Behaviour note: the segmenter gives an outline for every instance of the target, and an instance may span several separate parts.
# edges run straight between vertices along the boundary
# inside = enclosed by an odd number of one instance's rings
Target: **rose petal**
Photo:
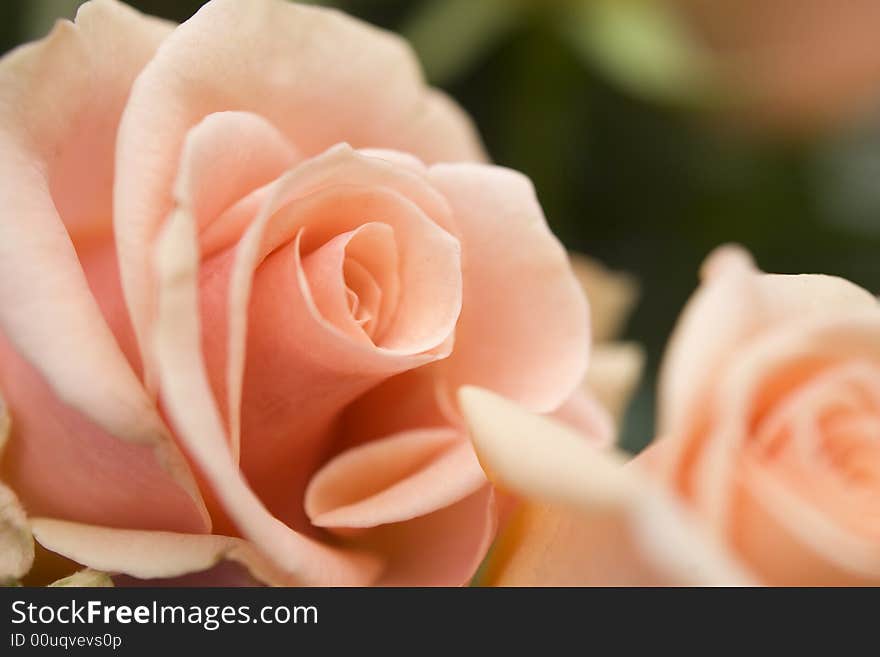
[[[297,581],[314,584],[367,584],[375,577],[378,565],[372,558],[323,545],[294,531],[270,514],[245,481],[229,449],[222,419],[212,394],[200,347],[201,339],[197,298],[198,247],[193,218],[180,210],[169,222],[160,241],[157,256],[160,295],[155,343],[162,396],[183,445],[208,481],[224,509],[245,537],[253,542],[278,568]]]
[[[880,550],[875,541],[863,538],[842,528],[812,506],[800,500],[760,467],[746,467],[737,490],[738,494],[732,542],[767,584],[787,586],[851,586],[876,585],[880,578]]]
[[[29,217],[27,229],[43,226],[45,230],[60,217],[76,244],[111,231],[112,195],[116,130],[133,80],[153,54],[161,41],[172,31],[173,24],[140,13],[114,0],[96,0],[84,3],[77,12],[76,25],[60,20],[46,39],[17,48],[2,59],[0,113],[2,130],[4,179],[8,184],[4,207],[11,217]],[[40,218],[14,211],[16,207],[39,212]],[[29,199],[31,192],[40,192]]]
[[[589,391],[582,387],[576,390],[568,400],[556,411],[551,416],[564,423],[582,435],[596,447],[604,447],[610,445],[615,437],[615,430],[613,421],[608,412]]]
[[[53,582],[48,585],[50,587],[74,587],[79,588],[90,587],[114,587],[113,580],[107,574],[90,569],[83,569],[71,575]]]
[[[25,514],[13,492],[0,482],[0,583],[5,584],[14,581],[23,576],[29,571],[34,559],[34,544],[30,529]]]
[[[81,413],[60,401],[48,384],[0,335],[0,388],[4,389],[14,419],[9,443],[0,468],[0,478],[12,486],[30,513],[110,526],[183,531],[196,533],[209,530],[211,523],[189,467],[153,408],[158,433],[152,443],[124,440],[108,433]]]
[[[76,25],[61,21],[45,40],[16,49],[0,62],[0,171],[4,182],[0,192],[4,213],[0,225],[0,329],[1,333],[0,384],[6,387],[17,417],[16,440],[4,470],[30,507],[34,490],[38,496],[47,471],[69,499],[59,505],[74,515],[119,519],[112,500],[103,499],[105,478],[85,471],[108,450],[121,455],[119,484],[125,497],[128,485],[145,484],[180,511],[169,522],[196,531],[205,527],[207,517],[188,468],[175,448],[162,421],[115,340],[91,291],[82,267],[89,269],[89,258],[74,249],[110,237],[110,193],[116,125],[133,79],[169,29],[165,23],[147,18],[118,3],[103,0],[81,7]],[[107,447],[91,449],[83,426],[101,434]],[[50,468],[55,447],[66,458],[63,469]]]
[[[208,115],[187,134],[175,187],[175,197],[179,205],[188,209],[199,230],[201,238],[216,228],[217,219],[238,202],[275,179],[300,158],[283,135],[263,118],[246,112],[221,112]],[[216,398],[228,415],[231,445],[237,459],[240,442],[240,390],[232,384],[227,368],[226,352],[229,330],[222,311],[216,313],[218,322],[205,335],[204,346]],[[202,305],[206,311],[221,308],[226,304],[226,289],[203,284]]]
[[[588,306],[571,269],[567,254],[549,230],[528,179],[512,171],[483,165],[453,164],[433,166],[429,179],[445,194],[453,209],[463,251],[464,302],[456,333],[455,351],[441,366],[449,401],[454,404],[454,392],[460,385],[471,384],[493,389],[537,412],[550,412],[567,399],[585,374],[589,347]]]
[[[340,451],[387,436],[413,429],[447,427],[449,424],[437,402],[436,381],[429,367],[420,367],[389,378],[357,399],[346,408],[341,419],[339,433]]]
[[[530,413],[487,391],[465,386],[458,395],[482,464],[494,482],[527,498],[531,503],[550,506],[549,510],[527,507],[526,513],[500,541],[496,563],[490,574],[495,583],[507,585],[668,584],[741,584],[750,580],[709,536],[703,534],[675,500],[633,468],[624,468],[622,457],[597,450],[578,435],[552,421]]]
[[[381,577],[376,582],[376,586],[466,586],[472,579],[494,539],[497,528],[497,513],[494,493],[491,486],[485,485],[476,492],[455,504],[412,520],[378,527],[358,536],[354,544],[366,549],[374,550],[386,556],[387,562]]]
[[[215,0],[205,5],[194,17],[175,30],[135,84],[119,134],[115,216],[123,285],[142,350],[153,317],[150,264],[146,255],[172,205],[171,192],[179,154],[187,131],[209,113],[231,110],[252,112],[266,118],[308,157],[340,142],[411,150],[427,159],[481,159],[482,153],[469,123],[451,105],[426,89],[411,49],[398,36],[375,29],[335,11],[273,0],[255,0],[246,4],[232,0]]]
[[[333,238],[303,259],[303,271],[316,306],[323,317],[351,338],[368,345],[381,344],[381,332],[377,329],[380,322],[387,325],[396,309],[399,295],[398,260],[394,232],[387,223],[369,222]],[[363,261],[372,265],[369,269],[363,266]],[[382,302],[383,296],[387,307],[383,308]],[[362,321],[358,320],[359,315],[366,318]],[[352,296],[356,309],[352,306]]]
[[[645,357],[643,349],[638,344],[621,342],[595,345],[591,353],[589,369],[584,385],[608,411],[619,425],[632,396],[639,382],[644,365]]]
[[[453,429],[411,431],[366,444],[342,453],[322,468],[312,479],[306,492],[305,503],[307,513],[316,526],[335,528],[361,528],[403,521],[427,514],[455,503],[473,493],[487,482],[470,445]]]
[[[698,410],[710,392],[709,383],[723,365],[726,354],[734,353],[737,346],[760,329],[795,318],[799,321],[811,315],[829,315],[840,312],[878,307],[876,298],[865,290],[841,278],[819,275],[788,276],[763,274],[734,250],[725,249],[708,257],[705,268],[707,278],[688,303],[670,340],[661,370],[659,390],[659,430],[662,435],[684,435],[689,419],[699,415]]]
[[[123,574],[145,580],[174,577],[207,570],[222,561],[228,560],[243,564],[255,578],[262,582],[287,585],[302,584],[280,571],[251,545],[242,539],[215,535],[197,535],[167,532],[114,529],[42,518],[33,518],[31,524],[35,538],[43,547],[90,568],[112,574]]]
[[[662,477],[674,476],[684,455],[691,455],[692,467],[680,473],[693,489],[694,498],[705,518],[719,533],[726,530],[731,509],[736,471],[736,456],[742,449],[745,438],[750,435],[749,423],[759,405],[766,402],[761,396],[773,374],[787,375],[786,365],[809,368],[817,363],[841,361],[850,358],[880,360],[880,315],[877,311],[877,302],[872,296],[863,310],[858,306],[843,313],[826,313],[804,311],[795,322],[781,323],[770,329],[737,350],[737,359],[717,376],[715,394],[725,402],[718,406],[709,438],[698,444],[692,440],[673,440],[663,455]],[[675,436],[700,436],[695,432],[686,432]],[[854,299],[861,300],[861,294],[855,294]],[[848,286],[843,286],[844,292],[850,291]]]

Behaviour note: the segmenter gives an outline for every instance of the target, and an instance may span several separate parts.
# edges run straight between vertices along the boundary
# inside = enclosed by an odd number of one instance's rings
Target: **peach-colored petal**
[[[819,510],[804,501],[761,468],[751,467],[743,469],[736,514],[736,529],[731,538],[732,542],[762,578],[770,585],[831,586],[877,585],[880,578],[880,550],[876,543],[847,531]]]
[[[399,302],[400,284],[397,267],[399,260],[394,232],[387,223],[370,222],[334,237],[303,259],[303,272],[317,310],[328,322],[351,338],[368,345],[380,344],[385,330],[392,321]]]
[[[182,443],[211,486],[215,495],[241,532],[282,571],[299,582],[324,585],[363,584],[372,582],[379,565],[370,557],[323,545],[294,531],[270,514],[245,481],[230,451],[222,419],[211,391],[200,347],[200,331],[197,297],[198,249],[193,218],[180,210],[169,221],[160,240],[157,255],[160,294],[155,344],[162,397]]]
[[[430,367],[420,367],[389,378],[357,399],[344,410],[340,423],[340,450],[366,443],[372,440],[413,429],[446,427],[449,423],[437,401],[436,382]]]
[[[224,560],[205,570],[198,571],[174,577],[143,579],[121,574],[113,576],[114,587],[156,587],[173,588],[230,587],[234,588],[247,587],[261,587],[267,585],[254,576],[245,565],[232,560]]]
[[[281,585],[303,584],[277,568],[251,545],[242,539],[216,535],[197,535],[167,532],[114,529],[42,518],[33,518],[31,524],[35,539],[45,548],[90,568],[114,575],[123,574],[142,579],[169,578],[207,570],[222,561],[228,560],[243,564],[258,581]]]
[[[32,535],[25,514],[14,493],[7,487],[0,482],[0,585],[13,582],[27,573],[30,569],[34,559],[34,547]]]
[[[210,232],[219,217],[242,199],[274,180],[300,158],[285,137],[263,118],[246,112],[221,112],[208,115],[187,134],[175,186],[175,199],[179,206],[187,208],[202,235]],[[231,444],[237,460],[240,441],[240,390],[232,383],[226,359],[229,329],[223,320],[227,289],[206,285],[201,297],[204,309],[216,312],[218,321],[205,336],[205,350],[216,397],[227,410]]]
[[[314,525],[331,528],[361,528],[403,521],[427,514],[455,503],[473,493],[487,482],[470,444],[453,429],[427,429],[408,432],[369,443],[344,452],[326,465],[313,477],[305,496],[306,510]]]
[[[58,389],[61,397],[87,409],[107,430],[114,418],[101,402],[121,415],[139,404],[116,373],[123,365],[99,316],[101,310],[116,337],[128,342],[123,348],[134,347],[124,305],[112,303],[121,294],[113,269],[116,261],[102,256],[112,251],[112,194],[116,129],[132,82],[172,25],[143,15],[112,0],[99,0],[81,5],[75,25],[61,20],[44,40],[18,48],[3,58],[0,70],[0,167],[5,185],[0,191],[6,218],[0,225],[0,253],[2,257],[0,291],[4,307],[15,308],[14,317],[0,316],[0,323],[10,340]],[[74,348],[84,362],[93,355],[101,359],[94,367],[111,374],[95,378],[70,356]],[[64,325],[63,335],[52,335],[53,352],[44,344],[48,330]],[[137,348],[125,350],[130,362],[137,368]],[[78,346],[81,334],[91,338],[87,349]],[[92,386],[80,386],[76,380],[96,380]],[[29,275],[27,267],[40,269]],[[90,287],[100,307],[90,297]],[[59,353],[64,365],[55,361]]]
[[[735,455],[743,448],[743,442],[749,434],[749,420],[760,401],[759,394],[767,378],[790,364],[843,360],[849,357],[880,359],[880,344],[877,339],[880,329],[880,319],[875,298],[869,297],[863,308],[859,304],[845,313],[803,313],[796,322],[781,324],[765,332],[737,351],[737,360],[730,364],[718,380],[716,394],[725,401],[717,410],[719,414],[715,419],[716,428],[701,447],[691,477],[696,502],[710,524],[721,532],[727,525],[731,508],[736,472]],[[679,458],[685,446],[681,440],[671,442],[669,451],[672,456],[666,456],[667,469]],[[844,292],[850,292],[849,287],[843,287]]]
[[[257,113],[273,124],[306,156],[314,155],[337,143],[411,150],[427,159],[478,159],[483,155],[468,123],[456,112],[427,92],[413,53],[403,40],[334,11],[275,0],[256,0],[244,4],[235,0],[212,0],[172,34],[136,82],[120,128],[114,219],[116,224],[124,290],[142,350],[153,314],[150,267],[147,253],[172,205],[171,191],[179,153],[188,130],[208,114],[231,110]]]
[[[209,530],[210,522],[189,468],[163,424],[154,444],[126,441],[108,433],[83,414],[61,402],[45,380],[0,336],[0,386],[5,392],[13,420],[10,439],[0,469],[0,477],[12,486],[30,513],[119,527],[174,530],[196,533]]]
[[[645,358],[644,350],[638,344],[621,342],[595,345],[591,353],[589,368],[584,386],[594,394],[597,400],[612,415],[619,427],[627,406],[640,380]]]
[[[10,433],[11,421],[8,408],[2,395],[0,395],[0,457],[1,459]]]
[[[459,105],[447,94],[437,89],[428,89],[425,94],[419,107],[410,117],[409,124],[402,128],[399,135],[392,136],[389,143],[384,140],[376,141],[377,145],[390,146],[401,151],[415,154],[425,162],[486,161],[488,158],[473,121]]]
[[[491,486],[486,485],[457,503],[413,520],[377,527],[357,537],[356,544],[382,553],[387,559],[386,567],[375,585],[382,586],[466,586],[472,579],[495,537],[497,526],[497,514],[495,496]]]
[[[4,468],[30,507],[32,490],[38,490],[47,470],[54,472],[53,483],[66,491],[64,505],[78,504],[80,514],[102,514],[102,507],[113,504],[102,499],[101,479],[84,470],[108,452],[97,446],[90,453],[82,427],[87,425],[104,436],[109,450],[123,455],[118,475],[134,474],[133,481],[164,489],[188,518],[180,522],[195,532],[205,526],[204,511],[187,466],[171,442],[167,430],[109,329],[91,290],[75,247],[110,238],[111,189],[116,125],[132,81],[170,27],[110,0],[102,0],[82,6],[75,25],[61,21],[45,40],[15,49],[0,62],[0,163],[3,216],[0,223],[0,328],[5,337],[1,339],[0,379],[5,387],[14,386],[9,401],[17,416],[15,449]],[[50,467],[56,442],[68,457],[62,470]]]
[[[116,131],[132,82],[173,26],[169,23],[142,14],[114,0],[94,0],[79,7],[75,25],[61,20],[44,40],[19,47],[4,57],[0,73],[0,108],[4,178],[8,185],[4,207],[15,218],[28,217],[28,227],[51,225],[59,216],[76,243],[110,232]],[[13,209],[20,206],[40,213],[40,219]],[[28,199],[26,195],[34,191],[40,192],[37,198]],[[50,196],[54,205],[44,203]]]
[[[612,270],[599,261],[579,253],[571,252],[570,256],[572,268],[589,301],[592,338],[594,342],[604,342],[617,338],[638,297],[638,285],[634,277],[626,273]]]
[[[430,168],[430,180],[446,195],[453,209],[463,251],[464,304],[456,332],[455,351],[441,366],[450,403],[454,405],[454,392],[460,385],[471,384],[493,389],[537,412],[551,412],[567,399],[586,373],[589,343],[589,315],[586,300],[572,272],[566,252],[548,228],[530,182],[524,176],[502,168],[470,164],[440,164]]]
[[[479,456],[491,480],[540,506],[527,508],[526,519],[512,525],[506,537],[502,538],[497,558],[502,561],[491,569],[493,581],[505,585],[666,584],[742,584],[750,579],[708,534],[704,534],[674,498],[633,468],[624,467],[622,457],[594,449],[583,437],[548,419],[530,413],[488,391],[465,386],[458,395]]]

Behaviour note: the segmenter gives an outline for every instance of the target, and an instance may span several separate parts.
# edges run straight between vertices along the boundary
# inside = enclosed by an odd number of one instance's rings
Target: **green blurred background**
[[[623,445],[637,451],[652,438],[653,396],[657,366],[674,321],[695,285],[700,262],[716,244],[734,241],[748,246],[764,270],[778,272],[821,272],[844,276],[876,292],[880,289],[880,110],[879,79],[863,79],[850,113],[841,85],[807,79],[813,97],[832,99],[846,110],[820,120],[802,121],[809,100],[742,111],[753,90],[739,83],[775,66],[770,60],[780,47],[753,48],[747,20],[735,21],[744,6],[764,0],[716,0],[732,11],[712,25],[713,16],[688,14],[688,0],[672,5],[650,0],[339,0],[330,3],[373,23],[404,34],[414,42],[432,82],[450,92],[473,116],[494,160],[530,175],[554,230],[569,248],[594,256],[614,268],[632,272],[640,281],[641,299],[624,336],[643,344],[648,354],[646,375],[625,422]],[[79,2],[68,0],[6,0],[0,4],[0,38],[4,50],[45,33],[57,17],[72,17]],[[198,0],[136,0],[130,3],[146,12],[183,21],[203,4]],[[798,65],[813,68],[827,58],[844,59],[838,50],[848,46],[844,28],[822,47],[812,46]],[[875,24],[876,43],[853,56],[863,75],[880,65],[880,24]],[[798,5],[794,5],[782,44],[793,49],[810,26],[798,27]],[[827,0],[806,0],[821,25],[823,1],[833,22],[839,6]],[[810,69],[795,69],[778,77],[780,89]],[[727,74],[731,60],[751,67],[740,78]],[[849,77],[846,70],[829,74],[832,82]],[[876,13],[852,20],[854,25],[877,19]],[[740,31],[730,37],[724,30],[734,23]]]

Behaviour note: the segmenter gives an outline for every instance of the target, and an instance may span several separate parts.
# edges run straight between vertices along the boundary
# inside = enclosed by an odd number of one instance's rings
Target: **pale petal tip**
[[[705,282],[726,274],[737,271],[756,271],[757,267],[751,254],[743,246],[736,244],[725,244],[716,248],[706,257],[700,269],[700,279]]]

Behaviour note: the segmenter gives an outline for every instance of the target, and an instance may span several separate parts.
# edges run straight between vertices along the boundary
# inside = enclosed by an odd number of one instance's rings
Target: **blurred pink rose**
[[[562,247],[550,233],[527,178],[487,163],[468,118],[448,98],[425,86],[411,50],[400,39],[332,11],[272,0],[213,0],[179,28],[141,15],[111,0],[96,0],[81,7],[76,24],[61,22],[45,40],[12,51],[0,63],[0,303],[0,387],[11,410],[12,430],[0,473],[25,508],[38,543],[87,567],[140,579],[169,578],[211,569],[223,559],[244,565],[250,576],[272,584],[462,584],[469,580],[495,535],[495,499],[465,435],[454,394],[461,384],[485,386],[541,414],[564,408],[570,421],[596,436],[606,429],[604,415],[581,389],[589,346],[588,309]]]
[[[639,584],[683,584],[876,585],[880,580],[880,527],[876,513],[880,490],[880,303],[872,294],[840,278],[817,275],[771,275],[758,271],[747,254],[734,246],[717,250],[704,265],[702,284],[687,306],[672,337],[662,370],[659,391],[659,439],[627,466],[624,455],[602,454],[580,435],[484,390],[463,388],[462,405],[481,460],[495,483],[529,501],[500,538],[489,568],[489,583],[508,585]]]
[[[877,45],[880,32],[880,4],[873,0],[773,0],[671,0],[683,9],[697,34],[716,57],[719,71],[733,92],[734,108],[752,123],[787,131],[800,131],[824,128],[880,108],[880,50]]]
[[[871,293],[841,278],[818,275],[771,275],[759,271],[745,252],[730,246],[716,251],[703,267],[703,284],[689,303],[670,342],[660,382],[658,435],[664,437],[638,458],[690,503],[711,529],[766,583],[789,585],[848,585],[880,582],[880,528],[875,515],[880,494],[880,303]]]

